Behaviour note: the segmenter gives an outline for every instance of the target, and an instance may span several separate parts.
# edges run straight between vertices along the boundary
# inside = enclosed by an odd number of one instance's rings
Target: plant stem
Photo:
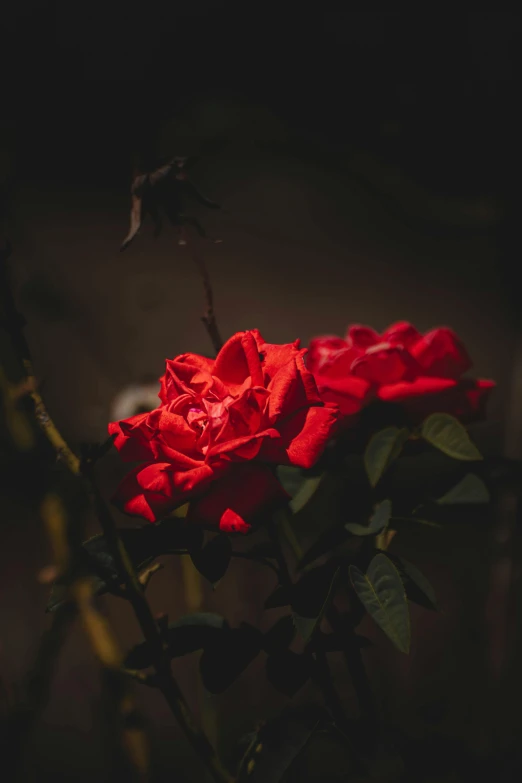
[[[142,632],[152,651],[155,674],[155,683],[160,690],[195,751],[205,764],[216,783],[231,783],[232,778],[222,766],[213,747],[203,732],[197,726],[180,689],[172,674],[170,660],[166,651],[160,630],[147,601],[130,559],[122,541],[111,513],[100,494],[90,471],[87,471],[95,504],[102,529],[126,589],[127,596],[133,608]]]
[[[17,311],[10,284],[9,272],[6,261],[11,250],[8,246],[0,255],[0,291],[2,295],[5,325],[26,374],[38,424],[57,455],[73,475],[87,478],[99,520],[119,572],[127,589],[127,596],[131,603],[143,634],[153,650],[157,683],[171,709],[192,745],[205,764],[216,783],[231,783],[232,779],[222,766],[212,746],[205,735],[196,725],[179,687],[171,672],[170,660],[165,653],[161,633],[146,599],[143,590],[108,507],[104,502],[93,479],[92,464],[83,465],[68,445],[49,415],[41,395],[37,391],[28,345],[23,333],[24,319]],[[107,652],[109,636],[105,634],[98,636],[92,632],[95,625],[101,635],[104,627],[91,605],[88,582],[80,582],[77,586],[76,602],[83,611],[84,623],[93,643],[105,639]],[[45,511],[58,551],[58,559],[63,559],[61,570],[66,571],[70,566],[69,557],[64,540],[60,506],[54,499]],[[125,679],[118,656],[112,656],[112,668]],[[105,647],[101,641],[101,646],[98,650],[99,658]]]
[[[325,703],[330,711],[335,722],[342,731],[348,727],[348,721],[344,712],[341,701],[334,686],[332,677],[326,654],[321,649],[315,652],[315,679],[322,692]],[[274,546],[277,561],[279,568],[281,585],[290,587],[293,583],[276,528],[273,522],[269,521],[267,525],[268,533]]]
[[[325,613],[326,618],[332,629],[343,641],[343,653],[348,671],[350,675],[358,701],[361,720],[369,726],[374,726],[377,722],[377,711],[374,697],[370,682],[366,671],[354,629],[350,622],[346,622],[332,603]],[[302,549],[295,535],[287,514],[285,514],[281,522],[282,529],[295,557],[299,561],[303,555]]]

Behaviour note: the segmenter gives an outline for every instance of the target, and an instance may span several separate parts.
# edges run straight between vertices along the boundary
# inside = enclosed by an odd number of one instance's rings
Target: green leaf
[[[263,646],[264,651],[268,654],[273,654],[288,648],[294,639],[295,631],[292,615],[286,615],[278,620],[264,635]]]
[[[298,569],[302,570],[321,557],[328,552],[330,552],[342,544],[349,538],[344,524],[340,525],[336,525],[322,533],[298,563]]]
[[[366,470],[371,486],[375,487],[384,473],[390,465],[399,455],[410,434],[407,428],[389,427],[376,433],[370,440],[365,451],[364,458],[364,462]]]
[[[295,514],[303,508],[309,501],[315,493],[322,481],[323,475],[306,478],[302,485],[289,503],[290,508],[293,514]]]
[[[168,626],[165,636],[168,646],[168,651],[171,658],[179,657],[202,649],[214,639],[215,635],[228,629],[227,623],[221,615],[210,613],[195,613],[180,618]],[[142,669],[151,666],[153,662],[153,654],[148,643],[144,642],[132,648],[126,659],[126,667],[133,669]]]
[[[205,646],[200,661],[200,672],[204,686],[210,694],[218,694],[224,692],[240,675],[257,656],[263,647],[263,636],[260,631],[247,623],[243,623],[239,628],[235,629],[225,627],[222,632],[213,636]]]
[[[405,589],[398,570],[392,562],[386,555],[379,553],[371,560],[366,575],[353,565],[349,568],[351,582],[358,596],[366,610],[401,652],[408,653],[410,645],[410,626],[409,613]]]
[[[324,569],[316,569],[319,576],[319,584],[316,580],[316,589],[312,595],[310,591],[310,574],[314,575],[310,572],[304,576],[294,588],[292,603],[294,624],[298,633],[307,644],[319,626],[323,616],[333,596],[333,591],[340,571],[338,567],[332,577],[330,563]]]
[[[436,500],[439,505],[461,504],[482,504],[490,502],[490,494],[484,482],[475,474],[469,473],[455,486],[444,495]]]
[[[467,461],[475,461],[482,460],[482,455],[469,437],[468,432],[459,420],[448,414],[442,413],[437,413],[430,416],[422,423],[421,434],[424,439],[442,452],[455,459]]]
[[[429,581],[416,566],[400,557],[399,562],[399,570],[405,582],[407,597],[411,600],[435,611],[439,610],[434,589]]]
[[[267,609],[278,608],[291,605],[292,592],[291,587],[281,585],[277,585],[273,592],[269,595],[264,604],[264,608]]]
[[[394,524],[402,522],[418,524],[438,529],[442,528],[441,524],[428,520],[412,516],[410,517],[393,517],[392,521]]]
[[[345,637],[337,633],[327,633],[317,632],[315,639],[315,643],[314,647],[320,648],[325,652],[339,652],[345,650],[346,642]],[[354,635],[353,640],[358,646],[360,650],[372,646],[372,642],[365,637],[359,635]]]
[[[214,586],[222,579],[228,568],[232,555],[232,546],[229,537],[223,534],[219,534],[214,537],[202,548],[191,551],[190,555],[196,569]]]
[[[297,758],[313,735],[328,720],[325,711],[315,706],[301,705],[297,708],[291,708],[284,711],[276,718],[261,726],[254,737],[239,766],[237,783],[280,783],[293,761]]]
[[[384,500],[375,507],[374,512],[367,526],[356,523],[347,523],[344,528],[354,535],[361,536],[376,535],[386,528],[390,519],[392,506],[390,500]]]
[[[298,692],[311,677],[313,669],[313,663],[309,655],[298,654],[290,650],[282,650],[269,656],[266,662],[266,672],[268,680],[277,690],[291,698]]]

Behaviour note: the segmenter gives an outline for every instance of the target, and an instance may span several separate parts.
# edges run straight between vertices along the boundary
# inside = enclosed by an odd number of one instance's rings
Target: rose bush
[[[488,395],[495,384],[489,380],[464,378],[472,363],[465,347],[453,331],[444,327],[434,329],[423,335],[409,322],[397,322],[380,334],[367,326],[357,325],[350,326],[344,339],[333,335],[311,339],[306,367],[314,374],[320,394],[324,400],[337,403],[346,421],[352,421],[367,403],[376,399],[386,402],[398,404],[405,409],[412,422],[417,423],[433,412],[445,412],[467,421],[482,417]]]
[[[215,360],[194,354],[185,354],[167,362],[159,394],[161,404],[154,411],[109,424],[109,433],[115,436],[115,445],[124,460],[145,463],[132,470],[119,486],[114,501],[125,511],[154,522],[191,499],[187,519],[228,532],[246,532],[255,513],[287,497],[269,465],[283,464],[309,468],[315,463],[336,428],[339,416],[337,405],[322,402],[312,374],[306,369],[303,357],[307,350],[299,348],[299,342],[283,345],[267,344],[257,330],[236,333],[223,347]]]

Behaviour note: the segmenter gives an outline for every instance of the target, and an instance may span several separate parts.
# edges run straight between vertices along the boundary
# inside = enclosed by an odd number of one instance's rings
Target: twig
[[[34,390],[31,394],[38,422],[48,440],[71,473],[76,476],[85,475],[88,481],[100,522],[143,634],[153,649],[158,686],[195,750],[199,754],[217,783],[230,783],[231,778],[223,768],[212,746],[204,734],[197,728],[187,705],[170,669],[170,661],[163,648],[162,636],[145,597],[143,590],[118,532],[110,511],[101,497],[92,477],[92,462],[87,460],[83,474],[81,462],[69,447],[54,424],[45,407],[43,400],[36,390],[28,345],[23,334],[24,320],[17,311],[12,294],[6,261],[11,251],[9,246],[0,258],[0,289],[4,302],[5,323],[28,379]],[[122,659],[114,653],[107,634],[103,634],[104,627],[101,616],[94,613],[89,593],[89,585],[84,581],[76,586],[75,600],[83,612],[84,622],[87,632],[91,634],[96,630],[104,641],[97,653],[108,656],[106,660],[111,662],[112,681],[118,684],[119,692],[124,694],[123,683],[125,679],[121,672]],[[64,521],[58,500],[54,499],[46,510],[47,520],[51,524],[57,551],[57,559],[64,558],[63,565],[59,570],[66,571],[69,565],[63,540]],[[93,643],[99,640],[92,637]]]
[[[334,605],[330,604],[325,616],[334,633],[338,634],[339,638],[343,640],[343,653],[358,701],[361,719],[367,727],[374,727],[377,722],[377,713],[374,696],[361,654],[361,650],[357,641],[355,631],[350,623],[344,621]],[[298,562],[303,558],[303,551],[293,531],[290,521],[286,514],[282,517],[281,524],[282,530],[295,557]]]
[[[335,721],[341,730],[346,729],[349,725],[340,699],[334,686],[330,669],[327,658],[323,651],[317,650],[314,657],[315,662],[314,673],[314,678],[322,692],[325,703],[330,710]],[[279,538],[277,532],[275,524],[270,520],[267,525],[268,533],[273,544],[280,573],[281,584],[287,587],[291,586],[293,583]]]
[[[54,424],[47,410],[44,402],[37,388],[37,384],[32,365],[29,348],[23,332],[25,320],[17,310],[13,295],[9,270],[7,262],[11,252],[11,248],[9,244],[0,252],[0,294],[3,313],[3,325],[12,340],[13,346],[21,362],[26,381],[26,387],[34,404],[34,414],[38,424],[59,458],[64,461],[70,471],[75,475],[80,475],[80,462],[78,458],[69,447]]]
[[[131,603],[143,634],[151,649],[157,687],[161,690],[171,710],[177,719],[194,749],[205,764],[217,783],[231,783],[231,778],[221,764],[214,749],[203,732],[196,725],[179,687],[171,672],[171,663],[159,628],[146,599],[128,554],[120,537],[111,512],[98,491],[93,475],[89,472],[88,477],[102,529],[110,550],[115,560],[116,567],[123,579],[128,599]]]
[[[16,769],[23,760],[25,747],[33,727],[48,703],[50,691],[58,656],[67,637],[67,633],[76,614],[76,609],[73,605],[69,604],[59,608],[53,616],[51,627],[42,635],[33,667],[26,681],[25,692],[22,703],[16,706],[7,719],[7,747],[12,766]],[[10,763],[6,762],[8,768]]]
[[[206,329],[216,354],[221,350],[223,343],[218,327],[214,309],[214,304],[213,291],[210,279],[206,265],[203,259],[197,255],[194,251],[190,250],[191,257],[199,272],[203,283],[206,305],[206,309],[204,314],[201,319]],[[182,226],[181,231],[187,247],[190,247],[190,240],[185,229]]]
[[[138,780],[145,781],[149,779],[148,742],[143,728],[144,722],[137,708],[132,694],[127,687],[127,680],[122,671],[123,656],[106,620],[96,609],[93,602],[94,594],[91,576],[81,575],[77,565],[74,551],[70,548],[67,515],[61,499],[56,494],[47,494],[42,504],[41,512],[53,551],[55,565],[60,576],[70,582],[70,594],[74,601],[92,649],[102,667],[106,684],[121,720],[123,744]]]

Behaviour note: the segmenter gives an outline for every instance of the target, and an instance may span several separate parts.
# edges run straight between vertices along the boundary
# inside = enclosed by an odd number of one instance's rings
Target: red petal
[[[213,371],[214,375],[233,391],[242,385],[247,378],[251,377],[251,385],[263,386],[263,376],[256,337],[252,332],[239,332],[232,336],[225,344],[217,356]]]
[[[342,338],[335,336],[328,335],[321,337],[314,338],[310,341],[308,352],[306,356],[306,364],[309,370],[314,374],[320,372],[325,365],[330,363],[333,357],[340,351],[347,348],[346,341]]]
[[[251,459],[256,456],[261,447],[262,439],[266,438],[271,439],[280,437],[279,433],[276,429],[270,428],[254,434],[238,438],[214,445],[207,451],[207,459],[220,455],[227,454],[232,458],[237,457],[243,459]]]
[[[411,349],[422,337],[420,333],[413,325],[405,321],[404,321],[391,324],[385,331],[382,336],[382,341],[401,345],[407,349]]]
[[[335,433],[338,427],[340,415],[336,405],[327,404],[323,406],[315,406],[299,411],[278,426],[281,436],[280,440],[265,442],[260,452],[259,458],[279,464],[289,464],[304,468],[309,468],[313,466],[320,456],[328,442]]]
[[[412,349],[411,353],[417,360],[425,375],[457,379],[473,365],[463,344],[455,333],[450,329],[443,327],[432,330],[426,334]]]
[[[313,376],[305,367],[302,356],[298,355],[289,362],[280,368],[273,378],[268,387],[270,394],[268,402],[268,412],[270,423],[274,424],[283,417],[288,415],[301,408],[322,402]]]
[[[351,368],[352,374],[378,386],[397,382],[414,377],[418,370],[417,364],[408,351],[398,345],[392,345],[388,343],[380,343],[368,349],[365,354],[354,361]]]
[[[346,336],[346,341],[350,347],[355,347],[363,351],[372,346],[382,341],[382,339],[376,331],[369,327],[358,324],[354,324],[348,328]]]
[[[334,403],[338,405],[342,416],[353,416],[359,413],[364,404],[373,396],[372,388],[370,384],[361,378],[353,376],[346,376],[338,379],[320,375],[316,378],[320,395],[325,402]]]
[[[113,443],[120,453],[123,460],[133,462],[149,460],[154,456],[150,443],[151,434],[147,424],[150,414],[148,413],[143,413],[118,422],[109,423],[108,428],[109,435],[117,435]]]
[[[260,514],[267,513],[278,504],[287,501],[289,497],[269,467],[257,464],[250,463],[234,466],[227,474],[213,485],[208,493],[190,503],[187,520],[208,527],[218,527],[225,532],[247,532],[251,525]]]
[[[129,514],[143,517],[149,521],[154,522],[191,497],[195,491],[201,491],[216,476],[217,470],[206,465],[187,471],[175,471],[170,463],[152,463],[137,468],[130,472],[121,483],[113,498],[113,502],[124,511]]]
[[[439,412],[444,412],[467,421],[482,417],[485,412],[485,405],[492,389],[495,385],[493,381],[464,379],[460,381],[446,378],[438,378],[423,376],[410,383],[400,383],[381,387],[378,391],[378,397],[383,401],[401,404],[415,421],[420,420],[432,413]]]

